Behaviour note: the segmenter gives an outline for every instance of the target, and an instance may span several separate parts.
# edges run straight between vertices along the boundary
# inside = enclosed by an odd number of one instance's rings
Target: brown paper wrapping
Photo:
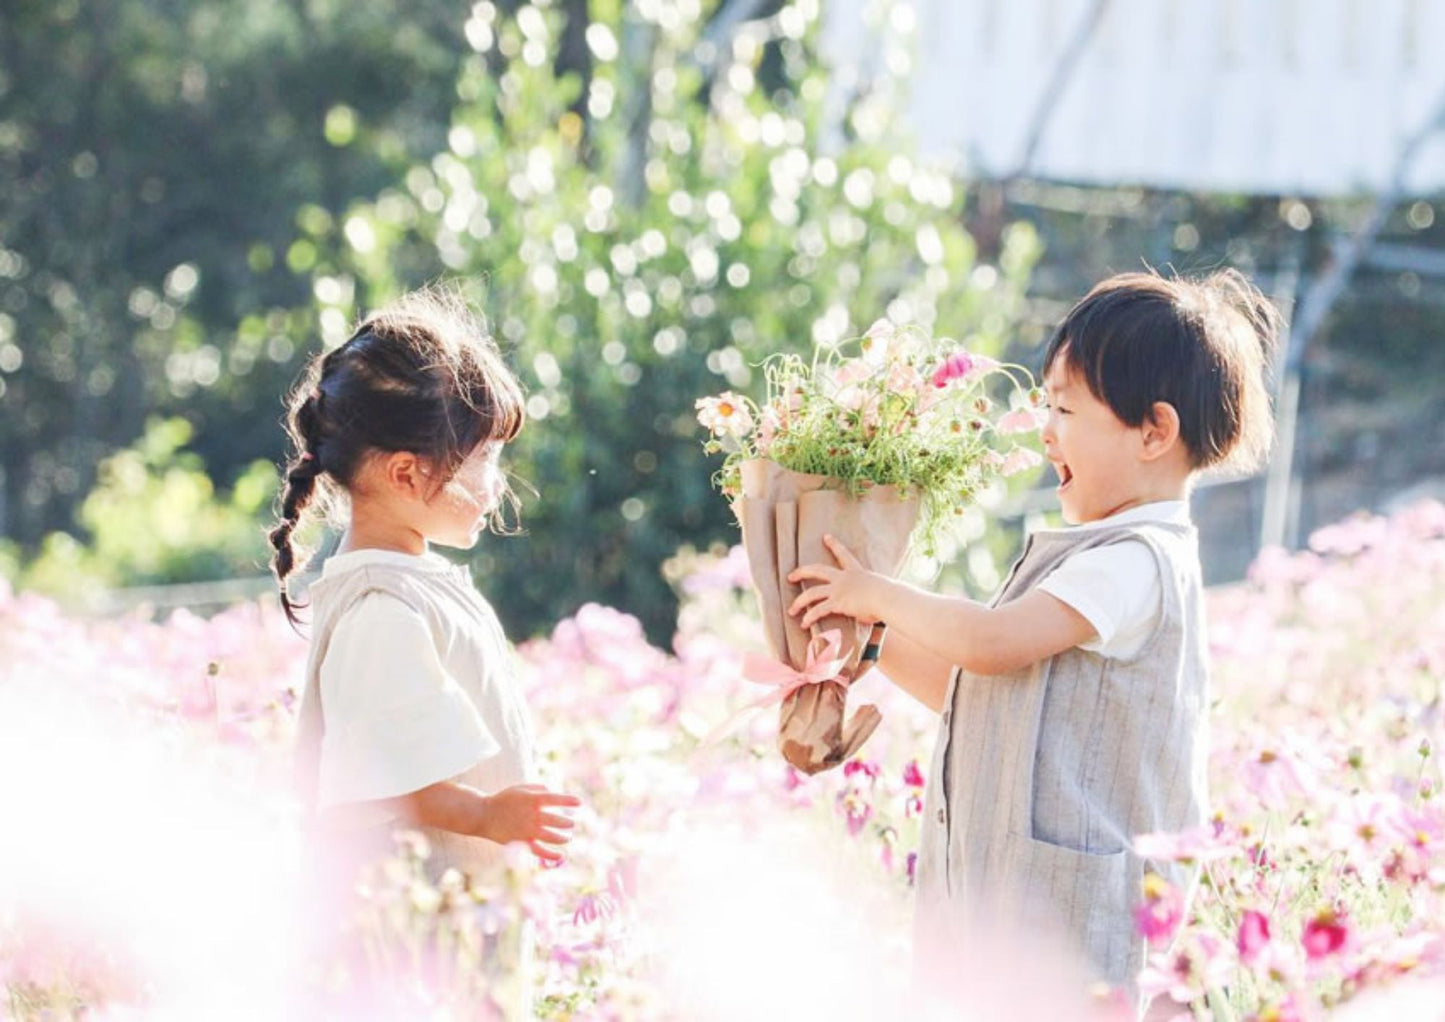
[[[786,578],[800,564],[835,562],[823,543],[824,534],[832,534],[851,550],[867,569],[890,575],[899,570],[921,507],[916,496],[905,498],[893,487],[874,486],[855,498],[842,489],[838,480],[791,471],[761,458],[741,465],[742,494],[732,505],[740,524],[770,652],[796,670],[803,668],[810,636],[786,610],[801,590]],[[788,696],[781,706],[779,746],[785,760],[810,775],[840,764],[856,752],[882,720],[876,706],[864,705],[845,721],[847,687],[872,665],[857,669],[866,629],[847,617],[831,615],[814,624],[812,634],[838,629],[847,664],[838,681],[804,685]]]

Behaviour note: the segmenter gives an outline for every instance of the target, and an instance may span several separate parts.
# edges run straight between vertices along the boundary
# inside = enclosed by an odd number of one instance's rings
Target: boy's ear
[[[1146,461],[1155,460],[1170,451],[1180,439],[1180,418],[1177,410],[1171,403],[1159,401],[1154,403],[1149,415],[1142,424],[1143,456]]]

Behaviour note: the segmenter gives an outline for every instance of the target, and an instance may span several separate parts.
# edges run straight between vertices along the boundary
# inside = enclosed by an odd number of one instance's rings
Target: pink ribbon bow
[[[783,702],[792,693],[807,684],[817,684],[836,679],[847,665],[848,657],[840,655],[843,637],[837,629],[830,629],[812,637],[807,649],[804,667],[800,671],[764,655],[749,653],[744,656],[742,674],[745,679],[756,684],[774,686],[773,690],[746,704],[701,740],[702,747],[712,745],[730,731],[750,712]]]
[[[767,656],[751,653],[744,656],[743,674],[746,679],[758,684],[775,686],[776,690],[749,704],[749,708],[762,707],[782,702],[791,693],[804,685],[821,683],[836,678],[846,666],[847,658],[839,655],[842,647],[841,633],[836,629],[831,629],[812,637],[807,648],[804,667],[800,671]]]

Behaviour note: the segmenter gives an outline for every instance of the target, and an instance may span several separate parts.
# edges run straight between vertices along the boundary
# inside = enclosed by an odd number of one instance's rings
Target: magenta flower
[[[1145,900],[1137,908],[1135,914],[1136,929],[1154,947],[1166,946],[1178,930],[1184,916],[1184,900],[1182,892],[1153,872],[1145,876],[1144,884]]]
[[[933,373],[931,380],[933,387],[940,389],[945,388],[952,381],[964,378],[974,371],[976,364],[973,358],[966,352],[959,351],[949,356],[940,363]]]
[[[876,763],[860,759],[854,759],[846,763],[843,771],[845,777],[851,778],[860,773],[865,775],[872,781],[876,781],[880,774],[880,768]]]
[[[1237,937],[1237,945],[1241,960],[1247,964],[1252,964],[1270,940],[1270,927],[1268,917],[1255,910],[1246,910],[1242,916]]]
[[[1301,938],[1307,957],[1313,961],[1335,954],[1343,948],[1350,933],[1345,923],[1335,911],[1326,909],[1307,922]]]
[[[916,758],[908,762],[904,769],[903,778],[904,783],[908,786],[922,788],[925,784],[925,780]]]

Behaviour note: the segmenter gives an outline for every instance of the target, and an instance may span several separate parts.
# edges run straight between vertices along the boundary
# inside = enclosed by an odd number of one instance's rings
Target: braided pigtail
[[[288,430],[298,452],[288,466],[281,496],[279,522],[269,533],[269,540],[275,552],[272,561],[272,569],[278,580],[282,608],[292,626],[298,625],[297,605],[290,597],[287,580],[295,568],[298,555],[291,538],[314,499],[322,469],[317,452],[321,430],[320,414],[321,390],[315,389],[294,404],[288,418]]]

